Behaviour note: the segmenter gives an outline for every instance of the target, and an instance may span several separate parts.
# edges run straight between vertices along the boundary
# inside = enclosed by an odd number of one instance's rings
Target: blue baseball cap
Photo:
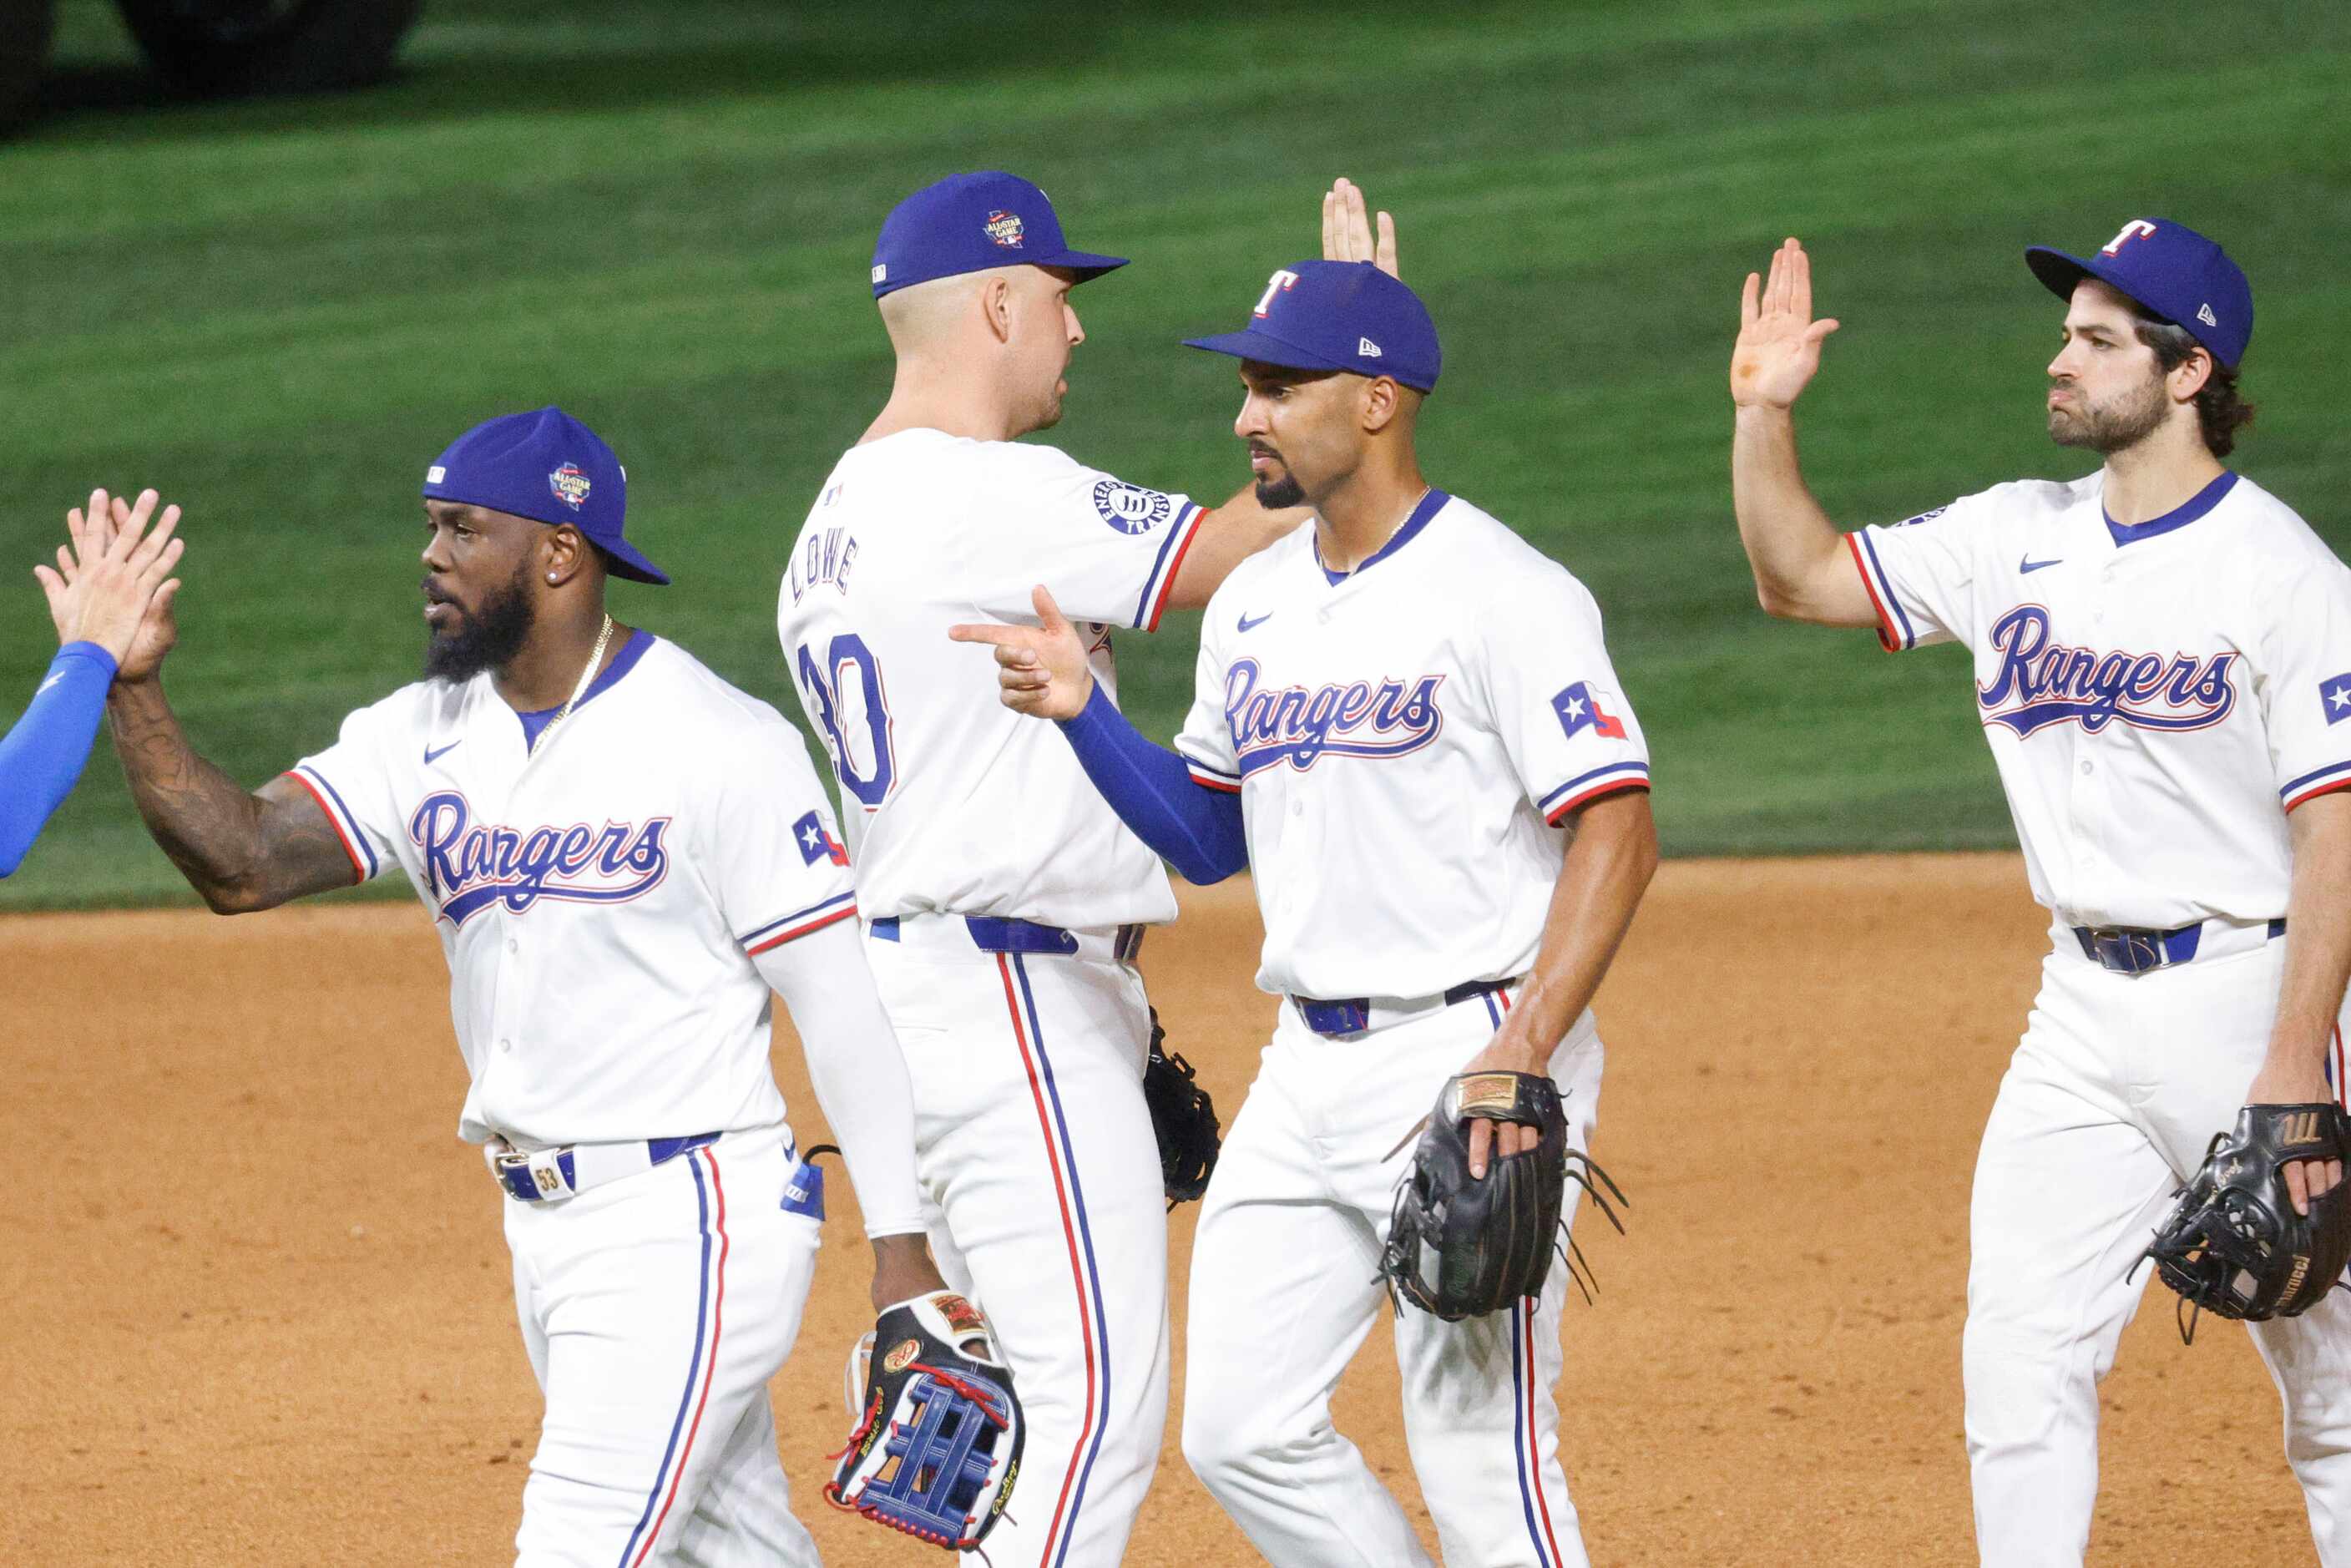
[[[626,474],[612,451],[590,428],[553,406],[493,419],[468,430],[429,465],[423,491],[424,497],[476,506],[553,525],[569,524],[603,553],[612,575],[663,586],[672,580],[622,537]]]
[[[1256,305],[1249,323],[1239,331],[1185,340],[1186,346],[1288,368],[1346,371],[1368,377],[1386,376],[1424,393],[1433,390],[1441,369],[1441,350],[1433,320],[1424,303],[1408,287],[1368,262],[1306,260],[1275,271]]]
[[[2248,278],[2218,243],[2187,227],[2166,219],[2133,219],[2092,257],[2082,258],[2045,246],[2029,246],[2024,256],[2034,275],[2055,294],[2069,300],[2076,284],[2086,275],[2106,284],[2150,312],[2189,331],[2224,367],[2234,370],[2248,346],[2253,322],[2253,305]]]
[[[871,278],[875,298],[911,285],[994,267],[1021,264],[1070,269],[1081,282],[1127,265],[1127,258],[1070,250],[1055,212],[1044,192],[1030,182],[1006,172],[992,171],[952,175],[916,192],[898,204],[885,219],[873,254]]]

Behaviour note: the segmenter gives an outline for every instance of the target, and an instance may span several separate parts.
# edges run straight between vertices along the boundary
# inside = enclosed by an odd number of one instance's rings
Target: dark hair
[[[2237,433],[2252,423],[2258,408],[2240,396],[2237,371],[2223,366],[2213,357],[2210,374],[2192,400],[2198,414],[2202,440],[2216,458],[2229,456],[2235,444]],[[2204,347],[2189,330],[2172,322],[2135,311],[2135,330],[2139,340],[2154,351],[2161,372],[2167,374],[2185,362],[2193,351]]]

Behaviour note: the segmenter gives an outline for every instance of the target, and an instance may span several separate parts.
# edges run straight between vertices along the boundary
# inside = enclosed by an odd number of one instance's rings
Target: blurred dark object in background
[[[423,0],[117,0],[130,30],[152,66],[173,90],[203,97],[328,90],[362,86],[382,79],[389,73],[402,40],[421,10]],[[0,0],[0,133],[17,126],[34,105],[53,26],[53,0]]]

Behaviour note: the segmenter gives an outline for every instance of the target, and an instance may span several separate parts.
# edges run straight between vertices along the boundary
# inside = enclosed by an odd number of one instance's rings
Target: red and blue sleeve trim
[[[1651,783],[1647,763],[1628,759],[1591,769],[1562,783],[1536,802],[1547,823],[1555,826],[1569,813],[1603,795],[1631,789],[1649,789]]]
[[[2344,761],[2310,772],[2288,782],[2279,791],[2284,809],[2290,811],[2305,801],[2320,795],[2351,787],[2351,761]]]
[[[747,955],[757,956],[794,939],[856,915],[855,894],[852,889],[768,924],[738,937]]]
[[[379,866],[372,845],[329,779],[306,764],[298,765],[285,775],[305,789],[322,809],[353,865],[357,882],[365,883],[378,873]]]
[[[1887,652],[1902,652],[1917,645],[1917,636],[1865,529],[1846,535],[1844,538],[1878,619],[1878,638]]]
[[[1155,631],[1165,612],[1169,592],[1206,513],[1203,507],[1188,502],[1165,538],[1141,593],[1133,624],[1141,631]]]
[[[1240,776],[1196,758],[1179,750],[1176,754],[1182,758],[1194,782],[1203,787],[1228,793],[1238,793],[1241,788]]]

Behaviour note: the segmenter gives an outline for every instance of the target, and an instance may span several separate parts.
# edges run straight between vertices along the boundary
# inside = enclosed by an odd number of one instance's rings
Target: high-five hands
[[[1016,712],[1052,719],[1073,719],[1083,710],[1094,685],[1085,645],[1044,586],[1035,587],[1031,599],[1040,625],[1035,628],[999,623],[962,623],[948,629],[951,641],[994,645],[1002,703]]]
[[[120,667],[128,661],[141,627],[152,612],[168,617],[170,603],[182,583],[169,575],[184,550],[183,541],[172,536],[183,514],[176,505],[166,507],[151,532],[148,526],[160,498],[152,488],[141,492],[133,507],[100,489],[91,493],[87,512],[77,507],[68,512],[69,543],[57,548],[56,569],[42,564],[32,569],[46,595],[60,644],[87,641],[105,648]]]
[[[1741,326],[1730,364],[1730,390],[1735,405],[1790,408],[1819,368],[1822,341],[1841,324],[1834,319],[1813,320],[1810,261],[1799,242],[1792,236],[1773,254],[1766,280],[1750,272],[1742,290]]]
[[[1327,260],[1345,262],[1368,261],[1391,277],[1399,277],[1395,225],[1392,215],[1384,210],[1376,214],[1376,241],[1363,190],[1343,176],[1337,179],[1322,199],[1322,257]]]

